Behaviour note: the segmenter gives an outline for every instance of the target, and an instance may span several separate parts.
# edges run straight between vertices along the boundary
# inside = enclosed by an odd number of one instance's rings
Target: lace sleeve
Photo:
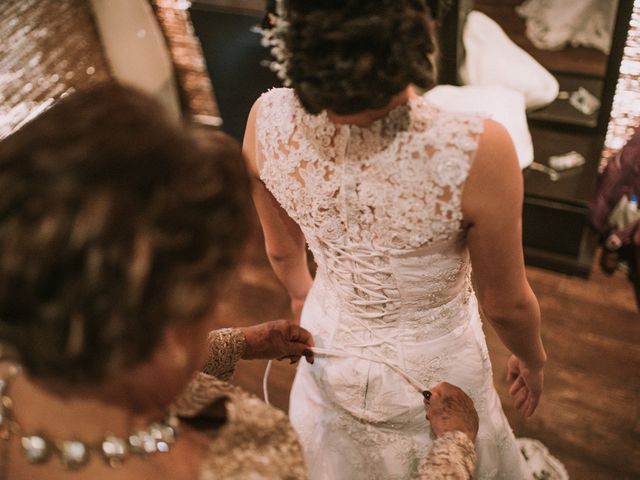
[[[229,328],[230,329],[221,329],[210,332],[209,337],[209,357],[207,363],[202,371],[207,374],[223,380],[227,380],[233,375],[237,362],[244,356],[246,345],[244,335],[241,330]]]
[[[446,433],[437,439],[433,447],[419,469],[419,480],[470,480],[475,469],[476,459],[475,447],[468,437],[462,432],[456,431]]]

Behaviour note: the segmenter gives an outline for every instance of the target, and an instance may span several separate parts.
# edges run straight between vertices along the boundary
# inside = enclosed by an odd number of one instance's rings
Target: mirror
[[[485,14],[498,23],[513,42],[529,54],[554,76],[559,84],[559,95],[548,105],[529,112],[529,118],[542,121],[562,123],[594,128],[598,126],[600,107],[603,102],[604,84],[607,77],[608,60],[611,50],[619,3],[617,0],[606,1],[596,0],[475,0],[474,9]]]
[[[505,79],[513,85],[518,78],[526,84],[532,83],[529,75],[519,76],[521,68],[508,68],[507,51],[519,50],[557,84],[557,90],[545,104],[529,106],[526,114],[534,153],[533,164],[524,171],[525,183],[525,199],[523,213],[523,236],[527,264],[585,277],[591,273],[596,243],[587,223],[588,205],[593,195],[628,30],[633,9],[633,0],[602,1],[595,0],[450,0],[451,10],[443,20],[442,48],[444,81],[459,84],[461,67],[475,54],[465,40],[466,28],[480,16],[496,28],[491,32],[502,45],[501,49],[495,49],[495,42],[487,42],[495,51],[484,59],[487,68],[498,80]],[[576,162],[565,169],[558,168],[556,162]],[[499,64],[503,66],[499,75],[490,70]],[[601,28],[593,27],[596,17]],[[482,32],[474,38],[483,39]]]

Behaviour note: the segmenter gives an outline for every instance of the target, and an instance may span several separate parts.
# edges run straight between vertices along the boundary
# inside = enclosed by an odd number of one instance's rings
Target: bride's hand
[[[538,368],[530,368],[515,355],[511,355],[507,363],[507,380],[513,383],[508,392],[514,399],[514,407],[525,417],[530,417],[536,409],[539,403],[543,387],[544,376],[542,367]]]
[[[313,353],[311,349],[314,345],[311,333],[297,324],[284,320],[277,320],[242,328],[246,343],[244,359],[290,359],[292,363],[296,362],[304,355],[309,363],[313,363]]]

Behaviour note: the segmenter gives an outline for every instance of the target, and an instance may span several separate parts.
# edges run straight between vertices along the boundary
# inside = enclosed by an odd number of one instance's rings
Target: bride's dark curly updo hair
[[[274,28],[274,35],[282,40],[279,55],[288,84],[294,89],[305,109],[314,115],[326,109],[342,115],[384,107],[410,83],[424,89],[432,88],[436,80],[436,56],[437,48],[431,11],[424,0],[282,0],[281,11],[284,26]]]

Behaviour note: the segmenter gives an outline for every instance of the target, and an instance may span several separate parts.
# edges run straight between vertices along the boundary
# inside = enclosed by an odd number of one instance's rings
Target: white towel
[[[435,87],[425,94],[428,101],[443,110],[458,112],[469,112],[480,113],[502,124],[508,131],[514,143],[520,166],[524,169],[534,160],[533,144],[527,122],[524,95],[519,92],[509,88],[498,86],[469,86],[459,87],[444,85]]]
[[[507,87],[524,94],[527,109],[540,108],[552,102],[557,97],[559,90],[559,85],[556,79],[543,67],[527,53],[515,44],[511,40],[497,23],[487,16],[477,11],[471,11],[468,16],[463,35],[463,39],[466,52],[465,61],[461,68],[460,74],[463,81],[466,85],[499,86]]]

